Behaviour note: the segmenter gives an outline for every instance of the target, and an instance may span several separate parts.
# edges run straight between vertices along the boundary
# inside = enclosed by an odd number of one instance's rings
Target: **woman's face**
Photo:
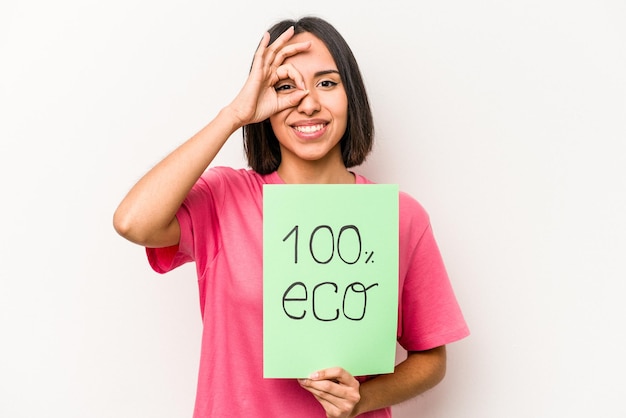
[[[292,38],[289,43],[311,41],[311,48],[286,59],[284,63],[292,65],[300,72],[304,79],[305,87],[309,92],[298,105],[278,113],[270,117],[270,122],[281,148],[281,164],[302,161],[316,161],[337,158],[343,164],[339,142],[346,130],[348,101],[346,93],[336,65],[326,46],[316,37],[309,33],[300,33]],[[282,80],[274,86],[279,94],[287,94],[296,88],[293,80]]]

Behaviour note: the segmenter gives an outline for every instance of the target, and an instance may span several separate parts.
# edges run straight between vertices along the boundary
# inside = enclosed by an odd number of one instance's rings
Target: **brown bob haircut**
[[[270,44],[276,40],[280,35],[290,27],[294,26],[295,34],[306,32],[310,33],[320,39],[328,49],[337,66],[348,100],[348,117],[346,130],[340,141],[343,161],[347,168],[357,166],[363,163],[372,148],[374,132],[373,119],[364,83],[355,58],[348,44],[338,31],[330,24],[321,18],[308,16],[297,20],[284,20],[269,28]],[[281,162],[281,155],[279,143],[268,119],[262,122],[247,125],[243,127],[244,148],[250,168],[261,174],[271,173],[277,169]]]

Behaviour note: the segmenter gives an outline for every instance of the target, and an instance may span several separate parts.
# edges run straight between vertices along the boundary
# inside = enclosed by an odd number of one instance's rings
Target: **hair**
[[[337,66],[348,99],[348,117],[346,129],[340,141],[343,162],[347,168],[357,166],[363,163],[373,147],[374,127],[372,114],[364,83],[356,60],[349,46],[343,37],[331,24],[320,18],[310,16],[295,20],[284,20],[277,23],[269,29],[271,45],[280,35],[290,27],[294,27],[294,34],[305,33],[310,33],[322,41],[328,49]],[[244,126],[243,131],[244,148],[250,168],[261,174],[271,173],[277,169],[281,162],[281,153],[279,143],[272,129],[268,118],[264,121]]]

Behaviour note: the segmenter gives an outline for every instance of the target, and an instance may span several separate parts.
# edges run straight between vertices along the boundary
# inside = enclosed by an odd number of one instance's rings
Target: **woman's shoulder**
[[[280,183],[279,178],[276,173],[272,173],[263,175],[253,170],[246,168],[235,168],[227,166],[214,166],[205,171],[192,190],[192,192],[209,193],[218,201],[235,200],[251,198],[257,201],[262,194],[263,184]]]
[[[252,170],[244,168],[237,168],[226,166],[214,166],[205,171],[200,178],[200,181],[211,188],[222,187],[242,187],[249,186],[253,184],[257,184],[263,181],[262,176]]]
[[[428,225],[430,222],[428,213],[424,207],[414,196],[403,190],[399,190],[399,204],[400,220],[402,224],[408,222],[412,224],[418,224],[424,227]],[[355,174],[357,184],[379,184],[360,174]]]
[[[275,171],[268,174],[261,174],[249,168],[236,168],[228,166],[215,166],[209,168],[202,176],[203,179],[218,179],[223,182],[236,183],[238,182],[263,184],[264,183],[281,183]]]
[[[243,179],[253,177],[258,174],[252,170],[243,168],[236,168],[228,166],[214,166],[209,168],[203,173],[202,178],[218,178],[235,181],[239,179]]]

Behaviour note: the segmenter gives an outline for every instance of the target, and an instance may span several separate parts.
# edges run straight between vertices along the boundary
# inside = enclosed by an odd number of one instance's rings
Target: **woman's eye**
[[[331,87],[336,86],[338,83],[331,80],[324,80],[319,83],[319,86],[322,87],[328,88]]]
[[[275,91],[279,92],[282,91],[287,91],[294,87],[293,86],[289,84],[283,84],[281,85],[275,86]]]

